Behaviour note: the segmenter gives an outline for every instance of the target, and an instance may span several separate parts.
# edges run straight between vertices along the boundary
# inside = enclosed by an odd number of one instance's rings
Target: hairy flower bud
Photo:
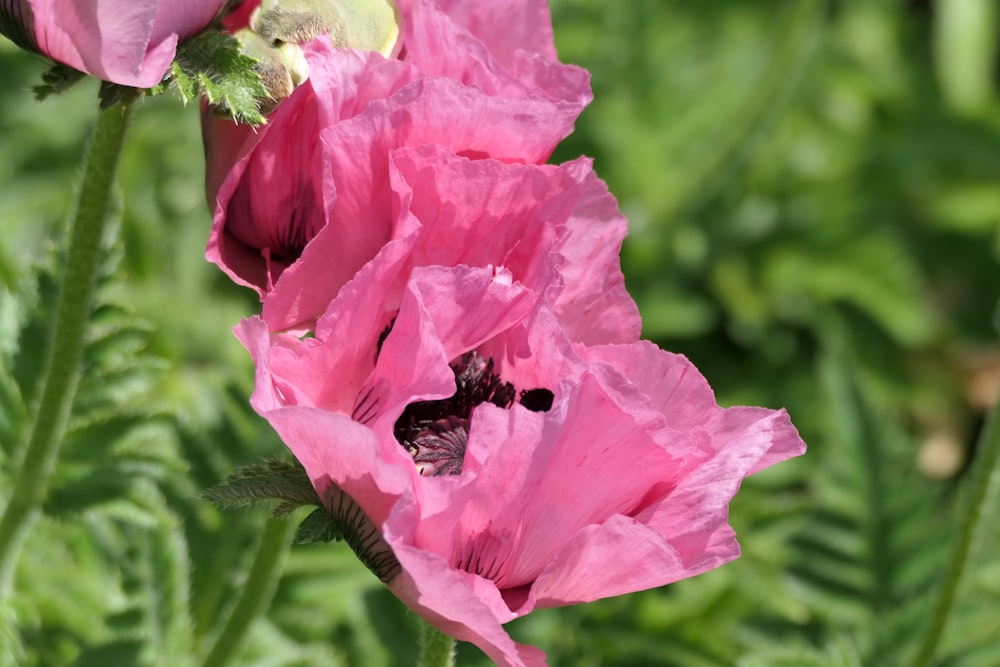
[[[387,57],[393,55],[399,35],[399,21],[397,8],[391,0],[263,0],[250,18],[250,29],[274,44],[290,42],[302,45],[326,31],[334,47],[376,51]]]
[[[282,42],[275,44],[249,29],[243,29],[233,35],[241,42],[244,52],[258,61],[254,68],[260,76],[262,81],[270,96],[270,100],[260,104],[262,113],[266,115],[308,78],[308,64],[300,45],[293,42]]]

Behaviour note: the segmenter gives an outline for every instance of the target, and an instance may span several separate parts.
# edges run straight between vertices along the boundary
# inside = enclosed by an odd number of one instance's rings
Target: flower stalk
[[[108,218],[109,205],[131,109],[128,104],[117,104],[99,112],[96,125],[84,162],[84,170],[68,245],[39,399],[35,404],[26,434],[26,442],[20,450],[21,459],[13,477],[15,484],[0,521],[0,599],[7,597],[12,587],[19,552],[35,520],[39,517],[65,432],[80,375],[86,331],[100,268],[100,248]]]
[[[270,517],[266,523],[249,574],[242,588],[242,592],[222,630],[201,664],[205,667],[223,667],[231,663],[238,655],[250,626],[272,598],[283,569],[284,560],[289,550],[297,523],[286,517]]]
[[[455,667],[455,650],[456,642],[454,638],[440,631],[425,620],[422,624],[420,640],[420,657],[418,667]]]
[[[953,608],[962,577],[973,555],[973,547],[984,525],[985,512],[1000,485],[1000,401],[994,407],[982,435],[977,449],[978,455],[967,499],[967,503],[958,514],[961,518],[961,524],[953,545],[946,572],[932,610],[929,622],[911,667],[925,667],[929,665],[936,652]]]

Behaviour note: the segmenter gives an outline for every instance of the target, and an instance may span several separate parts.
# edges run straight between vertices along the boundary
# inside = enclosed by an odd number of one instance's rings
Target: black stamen
[[[450,365],[455,376],[456,392],[447,399],[415,402],[406,407],[394,426],[394,436],[410,453],[421,474],[431,475],[460,474],[467,443],[469,423],[473,409],[480,404],[489,403],[504,409],[511,409],[518,395],[512,383],[503,381],[494,371],[493,358],[484,358],[472,350]],[[520,392],[520,403],[530,410],[542,411],[550,409],[554,397],[552,391],[542,388]],[[360,416],[363,402],[356,411]]]

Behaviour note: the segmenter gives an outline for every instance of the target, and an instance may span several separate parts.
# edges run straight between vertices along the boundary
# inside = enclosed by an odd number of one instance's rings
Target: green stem
[[[223,667],[237,657],[250,626],[271,600],[282,572],[284,560],[290,547],[297,523],[286,517],[272,518],[267,520],[247,579],[243,586],[242,593],[214,644],[202,663],[203,667]]]
[[[454,638],[443,633],[426,621],[423,624],[420,640],[420,657],[418,667],[454,667],[455,661],[455,649],[456,643]]]
[[[912,663],[912,667],[924,667],[929,664],[937,649],[950,615],[963,574],[972,556],[972,548],[983,525],[982,519],[990,497],[994,495],[990,490],[1000,483],[1000,401],[994,408],[977,448],[978,456],[969,492],[967,506],[958,514],[963,518],[949,562],[948,567],[932,612],[927,630],[922,635],[923,639],[916,656]]]
[[[80,375],[86,331],[99,272],[100,248],[107,220],[111,194],[130,113],[129,105],[116,105],[100,112],[85,160],[84,174],[78,197],[55,314],[55,319],[39,398],[26,434],[27,442],[20,450],[22,457],[14,474],[14,487],[0,522],[0,600],[12,591],[17,560],[23,544],[35,520],[39,517],[65,431]]]

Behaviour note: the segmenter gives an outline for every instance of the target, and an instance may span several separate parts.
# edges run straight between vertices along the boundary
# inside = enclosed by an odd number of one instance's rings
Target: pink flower
[[[196,34],[206,27],[226,4],[226,0],[104,0],[100,2],[81,2],[77,0],[0,0],[0,31],[24,48],[44,54],[51,59],[110,82],[143,88],[154,86],[162,80],[174,58],[178,41]]]
[[[272,333],[261,319],[248,319],[236,330],[258,366],[253,405],[272,425],[305,468],[331,513],[339,512],[344,493],[354,500],[377,528],[399,565],[377,571],[397,596],[440,630],[477,645],[501,666],[544,665],[543,652],[514,642],[502,625],[535,609],[574,604],[659,586],[710,570],[738,556],[739,548],[727,519],[728,504],[744,477],[805,450],[785,412],[745,407],[720,409],[706,381],[688,361],[645,342],[587,346],[568,336],[550,307],[550,294],[514,280],[506,267],[432,266],[407,269],[419,239],[412,234],[389,242],[340,292],[316,324],[314,339]],[[393,288],[406,275],[402,291]]]
[[[310,78],[272,113],[266,126],[255,131],[206,115],[207,191],[216,213],[206,256],[238,282],[256,289],[265,301],[265,318],[275,329],[310,325],[341,286],[391,237],[395,221],[392,210],[390,154],[395,148],[436,144],[462,156],[531,164],[544,163],[557,143],[572,130],[573,122],[590,97],[586,71],[556,61],[546,4],[533,0],[501,3],[445,2],[447,13],[431,0],[401,1],[402,31],[399,59],[390,60],[370,52],[332,49],[323,37],[305,46]],[[497,26],[510,30],[507,36],[481,29],[472,7],[497,17]],[[323,293],[301,295],[304,287],[291,278],[290,267]],[[321,286],[314,280],[317,266],[325,272]]]

